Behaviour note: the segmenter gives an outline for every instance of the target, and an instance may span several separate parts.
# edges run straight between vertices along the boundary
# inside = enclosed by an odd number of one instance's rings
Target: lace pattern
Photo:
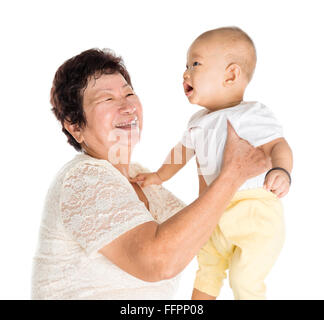
[[[79,154],[58,172],[49,189],[46,197],[39,234],[38,246],[33,261],[32,286],[32,299],[171,299],[178,285],[179,276],[172,279],[152,283],[140,280],[125,272],[106,258],[97,252],[101,248],[123,233],[145,222],[154,220],[161,223],[180,210],[186,205],[161,186],[150,186],[143,189],[149,203],[150,211],[147,210],[126,178],[107,161],[93,158],[85,154]],[[137,164],[132,164],[129,171],[132,176],[148,170]]]
[[[68,173],[62,185],[61,195],[60,210],[64,227],[88,254],[94,253],[126,231],[142,223],[153,220],[153,219],[146,207],[138,198],[134,190],[128,182],[115,168],[109,166],[91,165],[85,163],[81,163]]]

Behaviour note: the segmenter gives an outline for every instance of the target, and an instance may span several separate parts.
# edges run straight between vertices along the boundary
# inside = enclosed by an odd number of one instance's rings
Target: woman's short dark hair
[[[130,76],[121,57],[117,56],[111,51],[107,49],[102,50],[98,49],[90,49],[79,54],[66,61],[60,66],[55,75],[51,91],[50,100],[52,107],[51,111],[55,114],[56,118],[61,122],[63,133],[68,137],[68,143],[72,145],[77,151],[81,151],[82,147],[64,127],[64,121],[68,121],[72,124],[76,124],[81,128],[87,125],[85,114],[83,108],[83,93],[87,86],[89,79],[93,76],[97,78],[104,74],[110,74],[119,73],[124,77],[128,84],[132,87]]]

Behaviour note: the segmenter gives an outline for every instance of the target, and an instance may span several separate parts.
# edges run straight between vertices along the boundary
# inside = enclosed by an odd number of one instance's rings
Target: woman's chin
[[[134,147],[138,142],[139,144],[140,138],[140,132],[141,134],[139,127],[134,127],[129,131],[128,140],[127,138],[127,143],[130,147]]]
[[[140,137],[140,130],[138,126],[131,126],[133,127],[125,128],[116,128],[110,131],[108,137],[107,137],[109,145],[110,144],[116,144],[129,145],[138,142]]]
[[[123,130],[123,132],[122,134],[118,134],[118,138],[115,141],[116,146],[119,145],[119,146],[124,148],[127,147],[132,149],[140,140],[140,131],[138,128],[134,128],[130,130]]]
[[[107,157],[108,161],[114,165],[115,164],[127,164],[131,161],[131,157],[132,151],[136,145],[140,140],[140,138],[139,134],[130,134],[130,135],[126,137],[124,136],[120,139],[109,146],[108,151]]]
[[[128,139],[123,139],[118,142],[119,145],[124,147],[128,147],[132,149],[133,148],[138,144],[140,140],[140,136],[138,135],[132,135],[127,138]]]

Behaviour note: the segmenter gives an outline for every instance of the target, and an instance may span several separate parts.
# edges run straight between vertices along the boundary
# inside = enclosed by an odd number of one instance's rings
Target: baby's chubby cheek
[[[205,92],[197,92],[193,94],[191,98],[192,98],[191,103],[200,105],[205,107],[211,104],[213,100],[213,97],[209,94]]]
[[[217,105],[221,99],[220,99],[222,96],[222,92],[219,91],[216,86],[215,87],[209,88],[204,92],[204,103],[207,105]]]

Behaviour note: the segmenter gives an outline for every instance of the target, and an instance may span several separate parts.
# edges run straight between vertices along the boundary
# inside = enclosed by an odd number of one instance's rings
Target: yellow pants
[[[226,270],[229,269],[229,275],[230,285],[233,291],[235,299],[245,300],[252,299],[265,299],[266,290],[264,280],[272,267],[282,247],[284,240],[284,231],[283,208],[280,200],[272,193],[261,188],[258,189],[239,191],[235,195],[222,216],[218,225],[209,239],[199,252],[198,257],[199,268],[197,272],[194,287],[198,290],[213,296],[218,296],[224,279],[226,275]]]

